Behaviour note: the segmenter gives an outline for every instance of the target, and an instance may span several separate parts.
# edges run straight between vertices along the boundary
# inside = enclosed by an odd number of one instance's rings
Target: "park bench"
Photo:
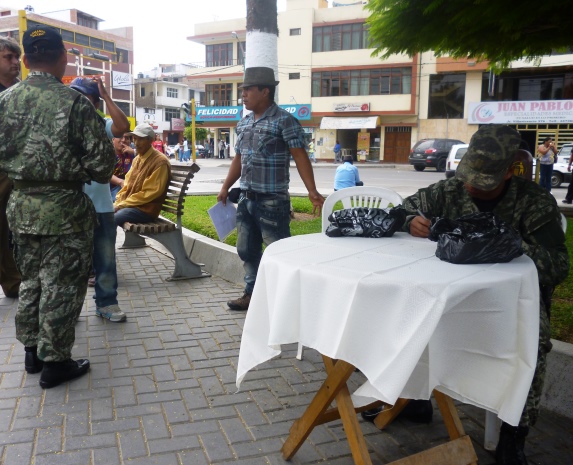
[[[160,243],[172,254],[175,261],[175,270],[167,281],[206,277],[211,275],[201,269],[202,264],[197,264],[190,259],[184,247],[182,229],[182,218],[186,193],[188,187],[194,175],[201,168],[195,162],[190,166],[172,166],[167,196],[162,206],[162,211],[176,216],[176,223],[160,217],[152,223],[124,223],[125,238],[122,248],[138,248],[147,246],[145,237],[155,240]]]

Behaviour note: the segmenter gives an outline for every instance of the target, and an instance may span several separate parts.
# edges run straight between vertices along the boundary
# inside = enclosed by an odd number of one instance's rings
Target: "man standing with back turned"
[[[14,298],[18,297],[18,293],[21,277],[14,260],[12,249],[10,248],[9,231],[6,215],[6,209],[9,196],[12,189],[12,182],[5,172],[0,172],[0,284],[6,297]],[[0,93],[19,82],[18,77],[20,73],[20,61],[21,51],[20,47],[14,40],[4,37],[0,37]]]
[[[307,189],[312,204],[320,210],[325,200],[316,189],[312,167],[305,150],[304,132],[298,121],[274,102],[275,88],[278,83],[271,68],[263,67],[246,68],[242,90],[243,104],[251,112],[237,124],[236,153],[217,199],[225,204],[232,185],[240,178],[241,194],[237,210],[237,252],[244,264],[246,286],[242,297],[228,302],[230,310],[248,310],[262,254],[262,246],[290,236],[290,215],[289,178],[290,156],[294,158],[299,173]]]
[[[48,26],[38,25],[27,30],[23,35],[24,63],[30,70],[28,78],[0,95],[0,132],[4,138],[0,148],[0,166],[14,182],[14,189],[8,204],[7,217],[14,235],[16,263],[22,275],[19,304],[16,316],[16,337],[25,347],[25,368],[28,373],[41,372],[40,387],[50,388],[85,374],[89,368],[89,360],[72,360],[71,353],[75,338],[75,327],[86,293],[92,255],[95,214],[93,203],[82,190],[84,181],[109,182],[115,162],[114,152],[92,104],[82,95],[61,83],[67,64],[67,54],[61,36],[57,30]]]
[[[518,426],[502,423],[496,454],[496,465],[526,465],[527,461],[524,453],[524,445],[529,429],[537,420],[546,367],[546,355],[551,350],[549,317],[552,293],[555,286],[566,277],[569,269],[569,259],[556,201],[549,192],[533,182],[513,175],[513,161],[521,141],[520,133],[508,126],[494,124],[483,126],[473,135],[467,152],[458,166],[455,177],[434,184],[405,199],[404,206],[409,215],[403,228],[415,237],[428,237],[430,221],[424,217],[441,217],[456,219],[464,215],[479,212],[492,212],[516,229],[521,235],[523,252],[534,261],[538,272],[540,291],[539,314],[540,323],[537,365],[526,403]]]

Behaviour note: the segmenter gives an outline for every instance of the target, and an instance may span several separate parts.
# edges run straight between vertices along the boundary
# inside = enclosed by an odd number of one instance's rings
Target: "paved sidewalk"
[[[23,368],[24,351],[13,335],[16,300],[0,297],[0,465],[121,465],[284,464],[280,450],[294,419],[301,414],[325,376],[320,357],[314,350],[306,349],[304,361],[295,360],[296,345],[288,346],[279,357],[249,373],[237,394],[235,385],[236,365],[245,313],[228,311],[224,302],[241,294],[241,288],[216,277],[174,282],[163,280],[172,273],[172,259],[153,248],[118,251],[119,301],[128,317],[127,323],[111,323],[96,317],[90,289],[77,327],[74,357],[89,357],[92,367],[89,374],[75,381],[44,391],[38,385],[39,375],[27,375]],[[432,425],[419,425],[397,421],[384,432],[360,420],[374,464],[383,464],[445,441],[446,431],[437,411]],[[573,422],[545,412],[528,439],[526,449],[531,464],[566,465],[573,463]],[[317,428],[292,460],[293,464],[327,463],[340,465],[353,463],[341,424],[336,422]],[[460,406],[464,427],[473,440],[481,465],[494,464],[493,456],[482,448],[484,412],[469,406]],[[350,380],[355,388],[362,382],[362,375],[356,372]]]

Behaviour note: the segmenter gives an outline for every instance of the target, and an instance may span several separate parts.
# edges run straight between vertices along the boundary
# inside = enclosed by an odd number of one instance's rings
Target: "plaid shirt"
[[[273,102],[273,103],[256,122],[252,112],[241,120],[236,127],[238,135],[235,147],[235,152],[241,155],[242,164],[240,186],[242,190],[248,190],[260,193],[287,193],[289,185],[290,148],[305,148],[304,132],[298,120]]]

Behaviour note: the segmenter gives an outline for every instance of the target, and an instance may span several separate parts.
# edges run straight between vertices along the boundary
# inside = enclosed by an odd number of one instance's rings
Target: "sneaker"
[[[121,310],[117,304],[104,307],[96,307],[96,315],[103,318],[107,319],[112,322],[122,322],[126,320],[126,314]]]
[[[248,310],[251,298],[251,294],[244,293],[240,298],[233,300],[227,302],[229,309],[237,311],[244,311]]]

